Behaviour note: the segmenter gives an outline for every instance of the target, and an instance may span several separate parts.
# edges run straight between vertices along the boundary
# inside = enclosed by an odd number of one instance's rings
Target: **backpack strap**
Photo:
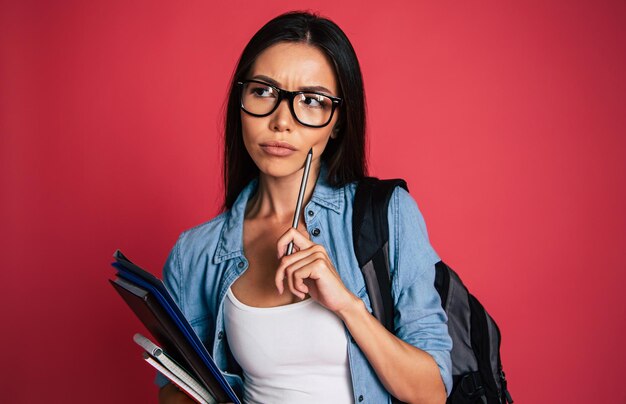
[[[353,216],[352,220],[353,242],[356,257],[365,281],[366,287],[374,316],[391,332],[394,333],[394,306],[391,291],[388,244],[389,240],[388,221],[388,205],[394,190],[399,186],[408,191],[407,183],[401,179],[381,180],[371,177],[366,177],[358,183],[353,205]]]

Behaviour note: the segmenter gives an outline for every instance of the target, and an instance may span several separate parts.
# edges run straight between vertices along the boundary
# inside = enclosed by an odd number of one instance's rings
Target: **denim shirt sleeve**
[[[450,353],[452,345],[447,326],[447,317],[441,305],[440,298],[434,286],[435,270],[434,264],[439,261],[439,257],[429,243],[425,222],[415,202],[408,192],[400,188],[395,189],[388,210],[390,238],[389,246],[393,296],[395,305],[395,334],[404,341],[430,354],[437,364],[448,395],[452,388],[451,364]]]

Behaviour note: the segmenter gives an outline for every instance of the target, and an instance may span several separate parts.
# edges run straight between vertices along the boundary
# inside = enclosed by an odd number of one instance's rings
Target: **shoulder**
[[[195,268],[199,268],[198,263],[203,262],[204,269],[211,264],[225,225],[229,216],[229,212],[227,211],[208,221],[183,231],[179,236],[175,244],[170,253],[166,267],[171,267],[172,272],[179,272],[178,276],[191,271]]]
[[[226,221],[230,211],[227,211],[222,213],[210,220],[183,231],[178,238],[177,244],[186,249],[195,249],[206,245],[208,240],[213,240],[218,237]]]
[[[388,209],[388,215],[390,222],[399,215],[403,216],[408,214],[415,217],[421,216],[418,206],[415,200],[407,190],[400,186],[395,186],[389,200]],[[355,181],[348,184],[342,187],[346,200],[350,205],[354,204],[359,182]],[[384,186],[389,186],[389,183]]]
[[[218,241],[228,215],[224,213],[209,221],[182,232],[170,253],[163,269],[163,279],[165,284],[175,300],[189,319],[195,319],[200,317],[205,313],[201,309],[208,298],[204,293],[208,290],[214,290],[208,285],[215,282],[216,270],[217,266],[212,263]],[[204,304],[197,304],[196,299],[204,299]]]
[[[395,188],[390,200],[388,209],[389,217],[393,217],[397,221],[401,220],[404,221],[416,221],[425,226],[423,217],[416,201],[410,193],[403,188],[399,186]]]
[[[415,201],[411,195],[407,190],[400,186],[396,186],[393,190],[389,205],[394,207],[394,210],[398,205],[400,208],[409,207],[416,207],[417,205]],[[360,181],[357,180],[349,183],[337,189],[343,192],[346,200],[350,202],[354,201],[358,186]],[[388,187],[389,183],[384,186]],[[366,178],[362,179],[366,181]]]

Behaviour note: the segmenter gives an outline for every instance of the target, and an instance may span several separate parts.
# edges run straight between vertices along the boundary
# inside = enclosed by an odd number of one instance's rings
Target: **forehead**
[[[319,48],[303,43],[289,43],[283,42],[271,46],[262,52],[257,58],[250,71],[250,77],[261,76],[266,76],[274,80],[283,88],[289,90],[296,90],[302,87],[321,86],[328,88],[333,94],[337,94],[337,82],[335,72],[331,61]]]

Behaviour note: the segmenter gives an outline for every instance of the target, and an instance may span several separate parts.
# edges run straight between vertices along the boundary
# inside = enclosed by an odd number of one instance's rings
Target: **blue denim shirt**
[[[170,254],[162,274],[166,286],[236,392],[241,392],[243,384],[241,376],[229,369],[229,354],[224,326],[224,301],[228,288],[249,266],[243,250],[243,222],[247,202],[257,189],[257,179],[243,189],[231,209],[210,221],[182,233]],[[394,191],[389,208],[389,244],[392,293],[395,305],[395,335],[410,344],[429,353],[438,365],[448,394],[452,388],[450,351],[453,344],[447,330],[447,319],[434,286],[434,265],[439,259],[429,242],[424,221],[415,202],[407,192],[399,188]],[[371,308],[364,281],[354,254],[352,236],[352,207],[356,187],[355,183],[338,188],[331,187],[326,180],[326,169],[323,165],[313,193],[304,211],[305,222],[312,241],[324,247],[347,288],[362,300],[371,312]],[[348,338],[348,355],[355,403],[390,403],[390,397],[362,352],[352,338]],[[157,384],[164,385],[168,380],[158,374]]]

